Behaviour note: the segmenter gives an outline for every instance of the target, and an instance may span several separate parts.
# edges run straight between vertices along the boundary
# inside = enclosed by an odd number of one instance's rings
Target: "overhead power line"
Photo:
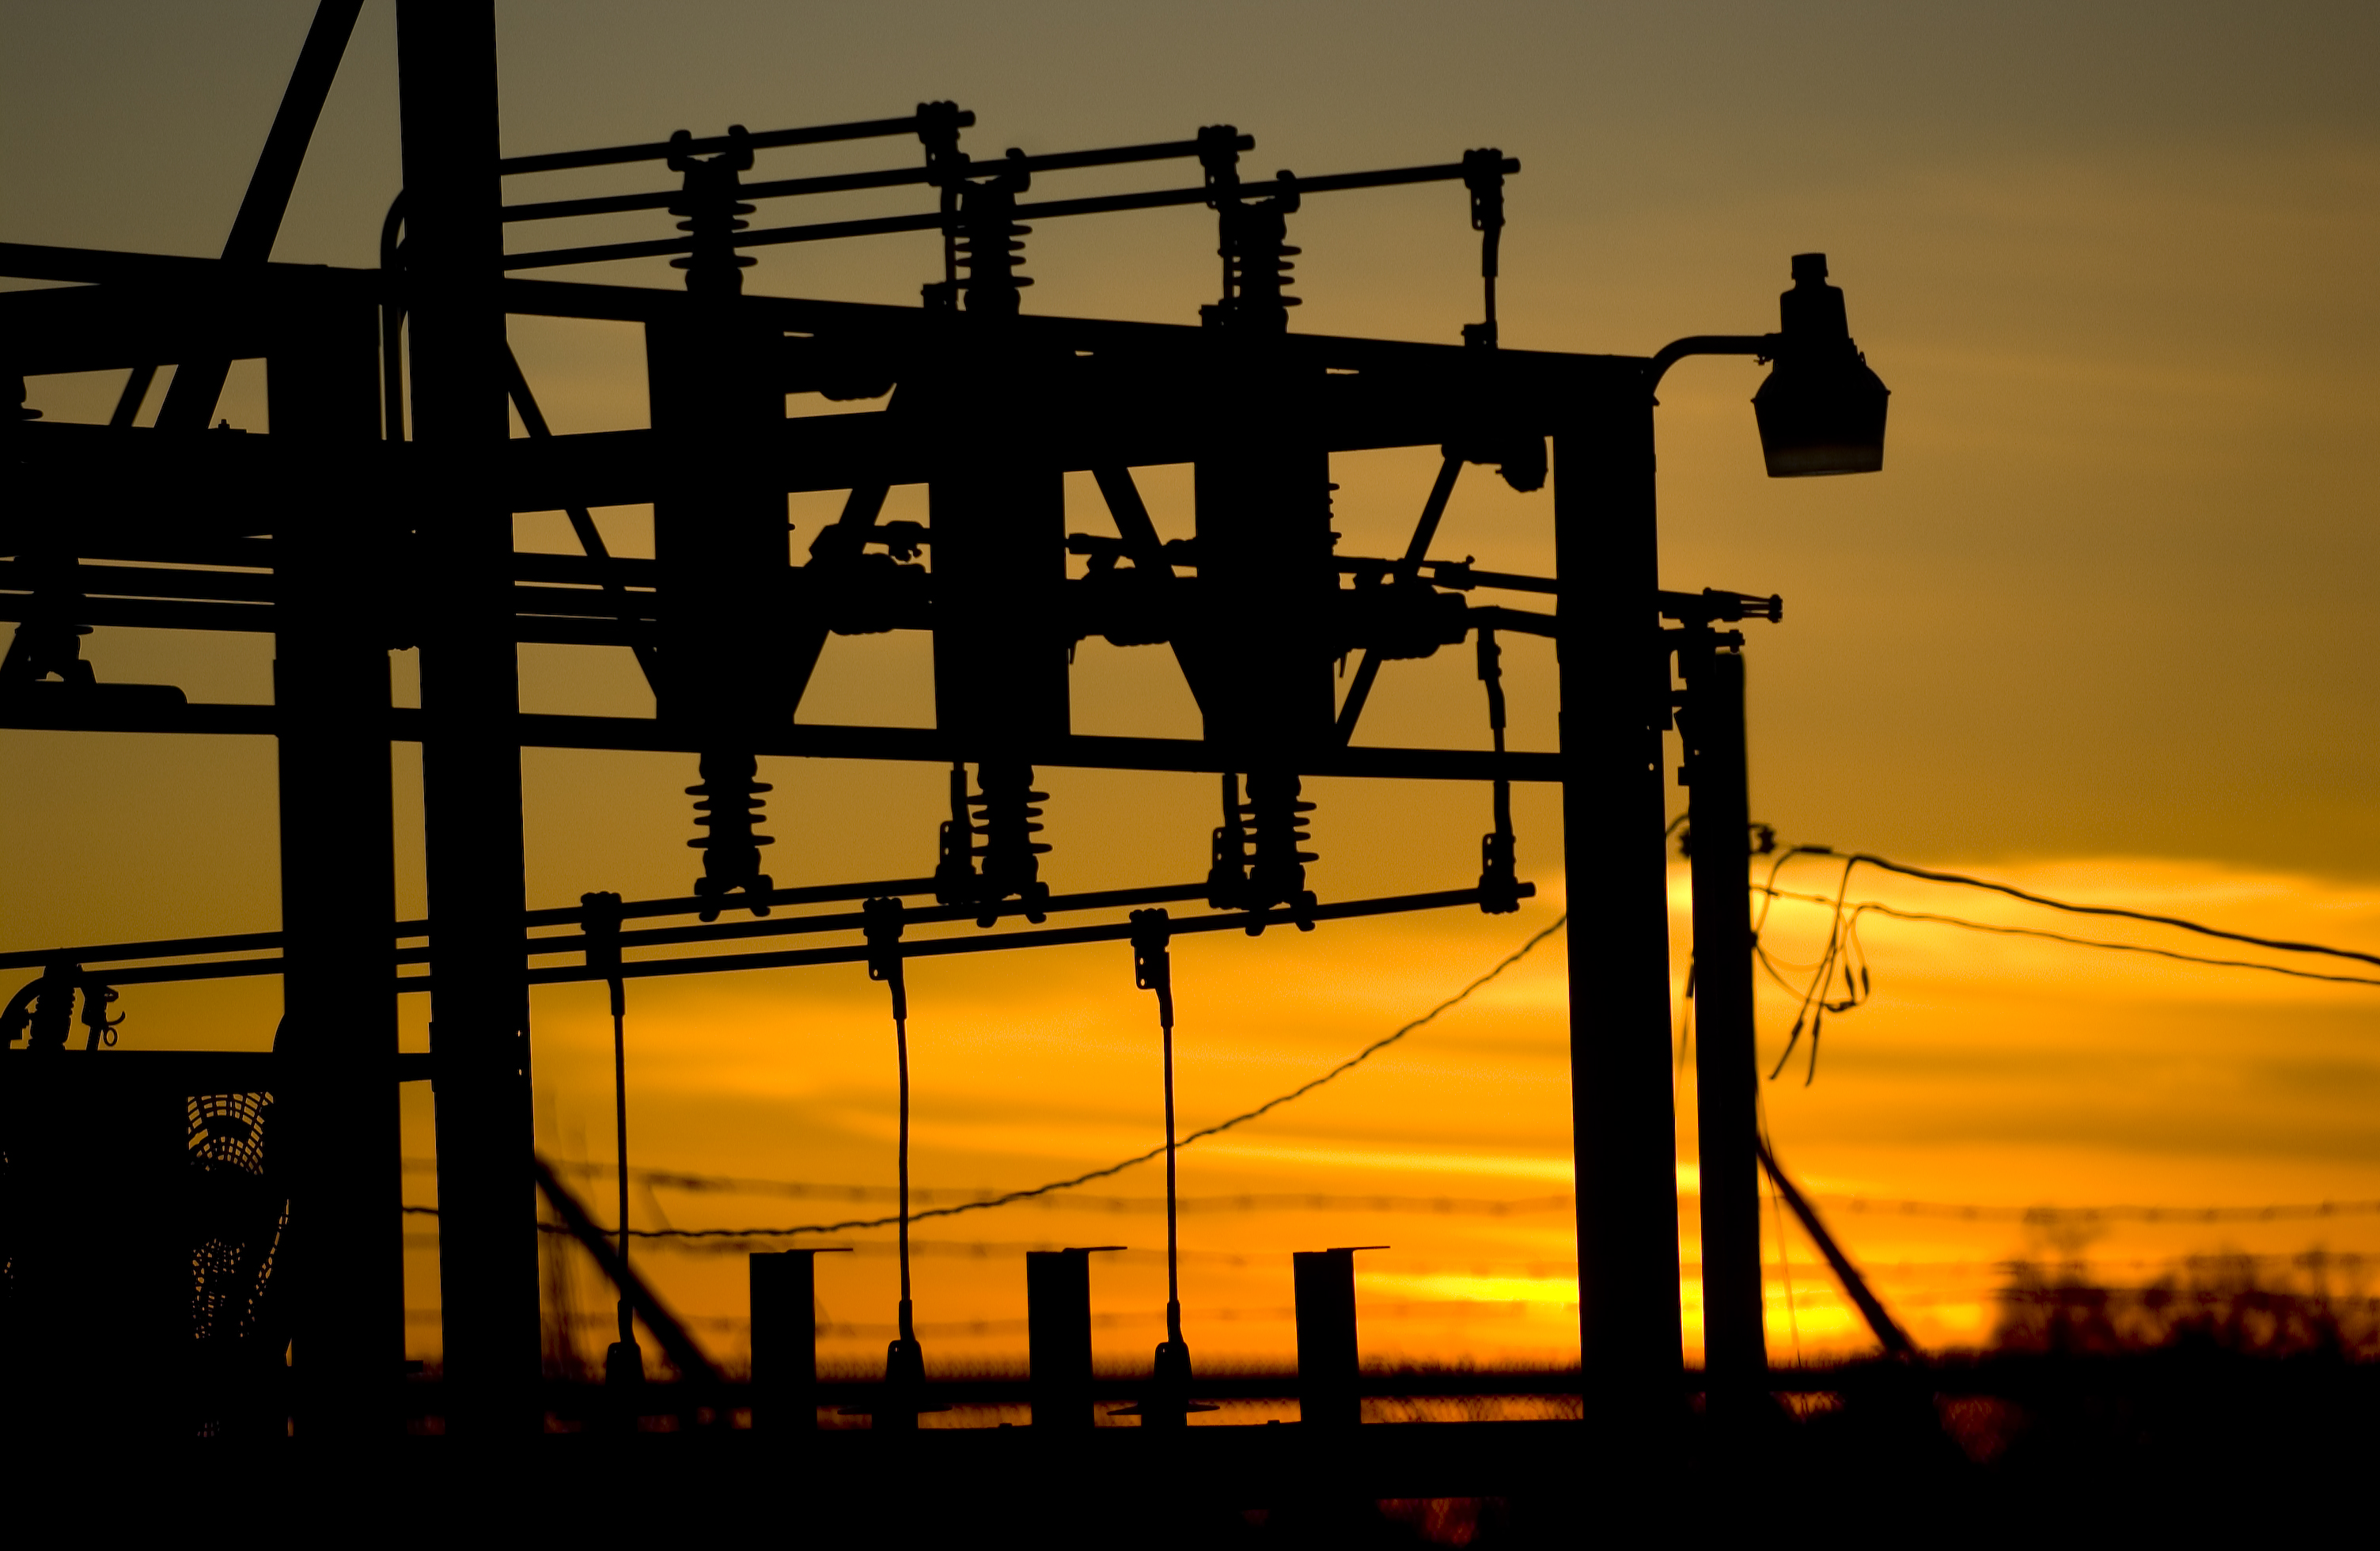
[[[1781,852],[1771,870],[1771,884],[1779,868],[1794,854],[1837,857],[1845,862],[1845,880],[1855,866],[1864,865],[1912,878],[1992,891],[2027,903],[2065,913],[2132,920],[2276,951],[2334,957],[2380,967],[2380,955],[2320,944],[2261,937],[2217,927],[2182,917],[2117,906],[2086,904],[2039,894],[2001,882],[1963,874],[1914,866],[1866,853],[1840,853],[1825,845],[1798,845]]]
[[[1976,876],[1912,866],[1868,853],[1842,853],[1828,845],[1789,846],[1779,853],[1765,881],[1748,886],[1762,900],[1752,935],[1755,960],[1766,973],[1797,1000],[1800,1007],[1770,1079],[1779,1076],[1807,1028],[1811,1039],[1808,1081],[1814,1081],[1825,1018],[1857,1009],[1868,1000],[1872,976],[1858,929],[1862,916],[1869,913],[1998,935],[2025,937],[2105,951],[2134,952],[2174,961],[2341,984],[2380,986],[2380,978],[2325,973],[2251,961],[2212,958],[2149,945],[2082,938],[2038,928],[1980,922],[1947,915],[1910,911],[1876,902],[1851,902],[1847,895],[1853,872],[1863,865],[1923,880],[1981,890],[2068,914],[2135,921],[2278,951],[2327,956],[2380,967],[2380,955],[2321,944],[2241,933],[2174,915],[2121,906],[2089,904],[2057,898]],[[1806,984],[1796,985],[1763,940],[1770,907],[1781,898],[1829,905],[1830,924],[1823,951],[1815,966],[1786,965],[1808,973]],[[1836,893],[1831,899],[1779,890],[1775,885],[1781,868],[1796,856],[1828,856],[1842,863]],[[1830,1000],[1839,976],[1841,995]]]
[[[2380,977],[2329,974],[2285,965],[2192,954],[2149,945],[2084,938],[2046,929],[1982,922],[1949,915],[1906,910],[1876,901],[1848,902],[1842,907],[1852,919],[1864,913],[1916,923],[1943,925],[1983,933],[2036,939],[2083,948],[2134,953],[2205,966],[2242,969],[2323,982],[2380,987]],[[1755,891],[1773,899],[1832,905],[1838,902],[1828,896],[1753,885]]]
[[[2236,1206],[2168,1206],[2126,1205],[2074,1206],[2020,1206],[1904,1200],[1878,1200],[1849,1195],[1821,1196],[1846,1212],[1970,1220],[2031,1223],[2102,1222],[2117,1221],[2188,1224],[2265,1222],[2380,1215],[2380,1200],[2374,1199]]]

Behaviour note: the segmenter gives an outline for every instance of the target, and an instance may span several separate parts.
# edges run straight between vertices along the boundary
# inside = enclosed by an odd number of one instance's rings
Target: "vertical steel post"
[[[379,446],[379,321],[370,298],[342,295],[294,309],[296,325],[267,360],[272,438],[306,474],[285,509],[304,514],[275,528],[275,665],[285,1008],[277,1042],[289,1072],[281,1113],[290,1147],[298,1427],[307,1436],[355,1436],[395,1425],[395,1389],[404,1351],[396,1009],[389,932],[395,894],[386,616],[355,605],[356,588],[387,571],[395,532],[378,481],[358,478]]]
[[[397,18],[411,347],[415,517],[430,556],[422,650],[426,845],[432,946],[442,1294],[450,1429],[463,1436],[534,1431],[540,1338],[523,938],[524,888],[517,666],[510,604],[511,515],[495,491],[493,460],[509,434],[500,262],[502,241],[495,30],[492,0],[399,0]]]
[[[1329,454],[1299,430],[1312,416],[1320,372],[1305,377],[1269,340],[1224,338],[1211,346],[1209,450],[1195,465],[1195,501],[1200,614],[1195,645],[1204,668],[1204,731],[1207,740],[1228,750],[1286,756],[1329,744],[1336,731],[1332,659],[1320,626],[1339,585],[1333,563]]]
[[[1028,1307],[1028,1363],[1033,1426],[1054,1430],[1082,1430],[1093,1427],[1093,1347],[1087,1267],[1092,1249],[1072,1248],[1056,1251],[1028,1251],[1026,1255]]]
[[[1568,958],[1582,1356],[1590,1403],[1657,1403],[1673,1396],[1682,1370],[1660,747],[1668,686],[1658,647],[1653,399],[1640,381],[1557,405],[1553,468],[1557,570],[1564,588],[1559,629],[1564,859],[1570,910]]]
[[[1689,781],[1700,1206],[1706,1377],[1715,1404],[1757,1388],[1767,1365],[1764,1340],[1753,972],[1746,893],[1749,818],[1743,658],[1706,645],[1681,651],[1689,697],[1680,720],[1687,752],[1681,778]]]
[[[686,315],[646,325],[650,423],[670,449],[670,483],[654,503],[654,541],[663,604],[658,712],[664,720],[693,727],[706,748],[743,749],[783,732],[793,713],[784,624],[790,575],[785,492],[758,455],[784,422],[784,393],[776,381],[779,332],[738,320],[734,294],[697,293]]]
[[[814,1431],[817,1425],[816,1301],[816,1255],[832,1249],[797,1249],[773,1253],[757,1252],[749,1255],[752,1368],[752,1427],[775,1434]]]
[[[1300,1418],[1308,1426],[1353,1427],[1362,1421],[1353,1248],[1332,1248],[1318,1252],[1293,1252]]]
[[[1065,632],[1066,533],[1063,475],[1056,462],[1033,451],[1064,363],[1037,357],[992,317],[950,318],[953,334],[938,356],[929,411],[936,453],[929,491],[934,620],[932,641],[936,724],[966,756],[980,761],[1031,761],[1035,743],[1070,732],[1070,640]]]

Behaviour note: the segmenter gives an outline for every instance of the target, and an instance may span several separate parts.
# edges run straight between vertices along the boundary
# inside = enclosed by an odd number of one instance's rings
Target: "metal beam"
[[[361,7],[361,0],[322,0],[222,254],[225,265],[261,264],[269,260],[312,135]],[[228,357],[184,360],[169,385],[155,424],[163,430],[203,430],[212,418],[230,364]]]
[[[1752,946],[1744,888],[1749,850],[1743,658],[1716,649],[1711,632],[1702,631],[1680,650],[1688,697],[1678,717],[1685,746],[1680,780],[1689,782],[1697,1127],[1706,1369],[1715,1411],[1742,1414],[1763,1391],[1766,1370],[1758,1166],[1754,1153],[1758,1129]]]
[[[510,433],[503,365],[504,319],[494,278],[502,247],[495,23],[492,0],[398,0],[397,38],[407,240],[414,454],[420,467],[423,535],[438,552],[438,597],[421,649],[425,838],[431,911],[441,922],[440,983],[433,1003],[444,1354],[453,1431],[484,1440],[539,1429],[540,1278],[532,1219],[528,1002],[516,945],[524,888],[516,652],[509,611],[511,522],[491,492],[492,463]]]
[[[1550,753],[1358,746],[1306,749],[1283,762],[1302,776],[1371,779],[1547,782],[1563,780],[1563,756]],[[166,709],[83,703],[62,697],[48,707],[27,696],[0,708],[0,729],[270,736],[277,730],[277,717],[270,706],[201,703]],[[1197,740],[1072,734],[1035,743],[1026,751],[1035,766],[1218,774],[1234,768],[1232,754]],[[953,743],[935,729],[795,724],[756,745],[761,757],[868,759],[948,764],[955,757]],[[518,747],[698,753],[695,740],[651,719],[526,713],[513,720]],[[393,742],[420,742],[437,737],[427,712],[400,708],[390,712]]]
[[[1666,670],[1658,654],[1653,400],[1642,386],[1571,403],[1553,447],[1556,569],[1565,589],[1559,627],[1565,869],[1574,893],[1568,943],[1573,1144],[1576,1160],[1581,1338],[1589,1406],[1653,1415],[1678,1394],[1682,1365],[1660,730],[1668,719]]]
[[[276,545],[274,578],[290,600],[273,609],[285,1010],[275,1048],[285,1053],[294,1084],[285,1105],[298,1164],[292,1173],[297,1421],[300,1436],[318,1440],[390,1436],[398,1426],[395,1388],[405,1345],[402,1240],[386,1215],[401,1198],[398,1102],[388,1080],[397,1051],[396,1006],[386,975],[387,940],[375,918],[395,896],[388,658],[371,611],[350,607],[342,581],[372,569],[383,515],[368,495],[353,499],[347,522],[306,524]],[[367,301],[316,309],[297,346],[268,360],[269,409],[284,436],[335,450],[372,446],[379,431],[378,317]],[[349,909],[320,909],[330,897],[354,903]]]

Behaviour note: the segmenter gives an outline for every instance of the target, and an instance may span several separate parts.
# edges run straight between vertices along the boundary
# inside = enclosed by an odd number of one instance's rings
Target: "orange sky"
[[[1212,7],[915,6],[892,10],[504,6],[508,151],[884,114],[947,96],[978,111],[978,151],[1155,139],[1229,118],[1259,138],[1252,164],[1314,172],[1435,160],[1488,142],[1523,158],[1505,245],[1504,336],[1512,345],[1646,352],[1676,334],[1768,328],[1791,252],[1829,251],[1861,344],[1895,393],[1887,472],[1865,479],[1772,483],[1759,477],[1744,362],[1688,362],[1662,392],[1664,583],[1781,591],[1788,619],[1751,643],[1754,811],[1783,834],[2260,930],[2380,950],[2374,704],[2362,582],[2380,569],[2372,477],[2380,125],[2360,78],[2376,24],[2364,7],[1996,7],[1986,16],[1851,6]],[[1993,1204],[2249,1203],[2380,1196],[2380,995],[1869,918],[1876,1002],[1831,1024],[1815,1084],[1792,1068],[1764,1094],[1775,1142],[1923,1342],[1981,1339],[1996,1260],[2054,1247],[2022,1225],[1851,1213],[1849,1195]],[[0,238],[191,252],[219,245],[310,7],[121,5],[0,20]],[[275,924],[270,745],[13,733],[0,739],[6,947]],[[1569,1188],[1561,960],[1548,951],[1356,1074],[1184,1158],[1184,1191],[1544,1199]],[[1005,1189],[1079,1171],[1150,1145],[1158,1124],[1154,1018],[1121,946],[938,961],[914,969],[921,1184]],[[880,990],[856,967],[641,983],[630,992],[637,1160],[685,1171],[877,1186],[891,1181],[892,1059]],[[1366,1356],[1436,1361],[1574,1356],[1568,1217],[1327,1210],[1185,1217],[1187,1334],[1203,1361],[1287,1354],[1288,1250],[1362,1242]],[[1521,794],[1521,865],[1541,895],[1517,918],[1421,917],[1179,945],[1184,1122],[1195,1127],[1296,1084],[1451,992],[1553,917],[1566,891],[1553,804]],[[1014,1207],[921,1227],[917,1303],[935,1361],[1014,1356],[1022,1305],[1022,1247],[1127,1242],[1093,1273],[1102,1363],[1145,1363],[1162,1306],[1161,1220],[1144,1210]],[[1315,200],[1299,218],[1301,329],[1447,340],[1477,306],[1460,195],[1427,189]],[[684,891],[690,757],[534,752],[526,757],[531,903]],[[767,768],[781,883],[917,872],[931,862],[939,771],[777,761]],[[1191,211],[1044,226],[1028,248],[1029,309],[1188,321],[1212,282],[1207,217]],[[277,256],[365,264],[396,173],[390,12],[368,6]],[[1050,769],[1050,878],[1061,889],[1181,880],[1204,871],[1208,780]],[[1468,882],[1487,818],[1484,792],[1318,782],[1316,885],[1328,898]],[[601,993],[577,986],[536,995],[538,1115],[550,1148],[609,1162],[609,1059]],[[642,424],[635,332],[523,322],[514,341],[557,430]],[[195,700],[267,699],[269,643],[111,629],[90,644],[103,677],[181,683]],[[2115,1227],[2082,1250],[2131,1278],[2192,1251],[2380,1250],[2380,1218],[2319,1224]],[[1075,673],[1079,730],[1184,735],[1196,724],[1168,655],[1089,643]],[[820,721],[931,720],[922,639],[835,641],[803,714]],[[934,270],[929,237],[768,252],[754,289],[901,302]],[[261,1048],[279,993],[263,980],[128,993],[133,1046]],[[1366,740],[1485,745],[1467,651],[1384,673]],[[1548,508],[1473,470],[1457,491],[1438,552],[1519,571],[1550,566]],[[1436,461],[1427,449],[1337,460],[1343,552],[1401,545]],[[625,653],[529,647],[521,660],[529,709],[638,713],[650,705]],[[1772,1280],[1772,1351],[1855,1346],[1853,1323],[1796,1231]],[[864,1363],[892,1317],[892,1260],[865,1252],[823,1265],[831,1357]],[[741,1260],[655,1252],[646,1264],[723,1356],[741,1340]],[[828,1202],[661,1193],[637,1208],[679,1227],[818,1220]],[[1508,644],[1515,746],[1551,745],[1551,662],[1539,642]],[[1868,874],[1853,897],[2054,927],[2015,906]],[[398,748],[400,914],[419,912],[418,751]],[[40,379],[32,401],[55,418],[103,418],[115,381]],[[1781,906],[1768,939],[1783,958],[1815,959],[1822,915]],[[1187,470],[1143,478],[1160,527],[1187,532]],[[791,151],[756,176],[869,164],[878,152]],[[260,378],[238,370],[223,413],[265,430]],[[617,551],[644,552],[645,513],[598,513]],[[407,1088],[407,1153],[429,1157],[428,1093]],[[528,515],[524,547],[568,548],[558,516]],[[416,1311],[435,1309],[428,1248],[408,1256]],[[1773,1060],[1792,1015],[1766,994],[1761,1043]],[[1072,527],[1105,527],[1088,484],[1069,490]],[[1092,1188],[1104,1199],[1158,1190],[1147,1168]],[[658,263],[603,277],[670,285]]]

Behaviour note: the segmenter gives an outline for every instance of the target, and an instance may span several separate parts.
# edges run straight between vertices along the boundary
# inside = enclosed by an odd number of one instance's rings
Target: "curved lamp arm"
[[[1759,335],[1702,335],[1682,337],[1664,346],[1649,359],[1646,385],[1649,390],[1656,388],[1670,367],[1684,357],[1701,355],[1726,355],[1751,356],[1763,359],[1773,359],[1780,354],[1786,342],[1782,333],[1775,333]]]

